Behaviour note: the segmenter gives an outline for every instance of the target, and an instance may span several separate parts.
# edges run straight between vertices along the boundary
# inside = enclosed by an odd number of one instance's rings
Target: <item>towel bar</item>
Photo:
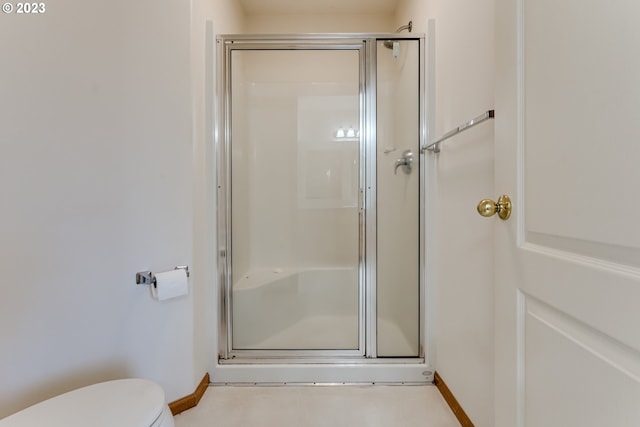
[[[421,148],[421,153],[424,153],[425,150],[431,151],[435,153],[440,153],[440,143],[446,140],[487,120],[495,117],[495,110],[488,110],[483,114],[474,118],[469,121],[462,124],[456,128],[435,139],[428,145],[423,145]]]

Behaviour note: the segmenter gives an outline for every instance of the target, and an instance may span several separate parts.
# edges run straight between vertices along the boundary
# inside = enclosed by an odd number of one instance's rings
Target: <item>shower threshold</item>
[[[396,365],[419,364],[424,364],[424,358],[366,358],[361,356],[351,357],[308,357],[286,356],[263,356],[253,357],[247,354],[241,356],[228,359],[219,359],[218,363],[222,365],[300,365],[308,364],[315,365],[325,365],[329,366],[336,365]]]
[[[227,361],[218,364],[213,368],[211,377],[213,384],[330,384],[352,383],[369,384],[378,383],[393,384],[407,383],[426,384],[434,382],[433,368],[422,360],[402,359],[377,359],[332,361],[332,363],[294,363],[280,359],[268,360],[261,359],[255,360],[246,359],[241,363],[231,363]]]

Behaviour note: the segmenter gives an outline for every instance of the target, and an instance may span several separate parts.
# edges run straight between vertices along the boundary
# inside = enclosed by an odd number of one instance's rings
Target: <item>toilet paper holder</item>
[[[145,271],[141,272],[136,272],[136,284],[141,285],[153,285],[155,288],[156,282],[156,278],[153,272],[149,271]],[[175,266],[174,270],[179,270],[177,269],[185,270],[187,277],[191,276],[190,275],[188,265]]]

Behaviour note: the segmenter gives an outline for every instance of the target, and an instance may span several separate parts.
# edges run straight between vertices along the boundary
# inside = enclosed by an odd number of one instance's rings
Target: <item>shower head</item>
[[[394,32],[399,33],[405,30],[408,30],[408,32],[412,32],[412,21],[408,21],[410,22],[406,25],[401,26]],[[393,41],[389,40],[387,40],[383,42],[384,46],[389,49],[393,49]]]

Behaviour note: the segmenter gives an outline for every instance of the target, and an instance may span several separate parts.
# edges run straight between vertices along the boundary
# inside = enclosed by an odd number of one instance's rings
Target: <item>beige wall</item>
[[[489,427],[493,425],[493,274],[492,233],[493,221],[481,218],[475,211],[475,205],[480,199],[490,196],[495,197],[493,186],[493,138],[492,123],[486,123],[446,142],[434,163],[436,184],[435,217],[437,243],[435,258],[436,277],[434,282],[436,354],[435,367],[477,427]],[[468,0],[401,0],[396,16],[397,25],[412,19],[415,32],[426,32],[427,18],[434,18],[436,22],[436,99],[435,124],[430,131],[433,138],[493,107],[493,0],[472,1]]]
[[[255,34],[266,33],[270,34],[289,33],[365,32],[391,32],[395,30],[392,17],[388,15],[370,14],[326,14],[304,15],[288,15],[250,15],[246,17],[245,32]]]
[[[46,13],[28,20],[14,14],[0,15],[0,45],[4,78],[0,82],[0,192],[3,210],[0,226],[0,267],[4,273],[0,303],[0,418],[50,396],[90,383],[122,377],[146,377],[163,385],[169,402],[191,393],[206,371],[207,353],[201,347],[203,310],[198,299],[204,289],[202,267],[207,245],[191,235],[204,221],[195,207],[206,205],[205,188],[195,185],[207,173],[199,156],[204,150],[204,103],[203,92],[204,17],[218,17],[225,30],[236,31],[242,16],[232,13],[232,2],[220,2],[211,5],[185,0],[128,2],[119,0],[94,0],[90,6],[78,0],[64,0],[48,6]],[[186,297],[160,303],[151,300],[148,287],[135,285],[135,272],[145,270],[162,271],[182,263],[192,266],[191,293]]]

